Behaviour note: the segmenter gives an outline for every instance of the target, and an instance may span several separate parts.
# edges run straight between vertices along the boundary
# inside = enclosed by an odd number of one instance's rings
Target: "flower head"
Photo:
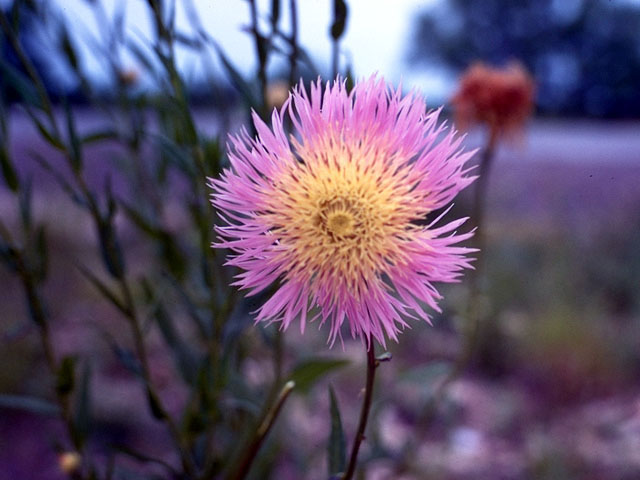
[[[455,110],[456,125],[462,128],[466,128],[475,123],[483,123],[498,131],[506,131],[519,129],[532,112],[535,87],[533,79],[520,63],[513,63],[502,69],[488,67],[482,63],[476,63],[467,69],[460,80],[459,88],[452,100]]]
[[[370,341],[373,337],[384,346],[386,338],[395,339],[409,317],[428,320],[428,307],[437,310],[438,293],[433,282],[454,282],[471,261],[465,255],[474,250],[455,245],[473,235],[454,233],[466,218],[440,226],[421,224],[427,214],[448,204],[458,192],[474,181],[465,165],[473,153],[460,152],[461,139],[437,123],[438,111],[426,113],[424,102],[415,92],[403,97],[400,90],[392,90],[376,76],[358,83],[349,94],[342,80],[323,86],[319,81],[311,86],[310,97],[302,84],[293,91],[281,111],[273,111],[271,128],[254,114],[257,137],[252,140],[246,131],[230,139],[229,154],[231,166],[217,179],[211,179],[212,203],[218,208],[225,224],[217,229],[222,240],[214,246],[229,248],[235,253],[227,262],[241,269],[236,284],[254,294],[279,281],[275,294],[257,311],[257,321],[280,321],[285,329],[298,317],[303,332],[308,316],[330,325],[329,342],[341,337],[341,326],[347,321],[352,335]],[[288,114],[295,133],[288,139],[283,128],[283,117]]]

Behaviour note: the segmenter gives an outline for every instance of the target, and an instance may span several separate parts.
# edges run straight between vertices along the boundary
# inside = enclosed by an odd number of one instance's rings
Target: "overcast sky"
[[[379,72],[394,83],[402,79],[406,87],[417,86],[433,98],[445,95],[450,91],[450,82],[434,72],[422,71],[409,71],[404,61],[406,54],[406,45],[413,32],[413,19],[418,12],[439,0],[350,0],[347,30],[342,42],[342,49],[351,60],[355,74],[360,77]],[[249,75],[255,67],[255,56],[251,39],[241,28],[249,23],[249,3],[244,0],[192,0],[200,13],[201,22],[210,34],[217,39],[225,51],[239,69]],[[333,4],[333,0],[298,0],[298,10],[300,43],[310,52],[314,60],[322,70],[328,71],[331,48],[328,32]],[[134,38],[150,38],[152,29],[145,0],[101,0],[111,16],[119,3],[126,6],[127,31]],[[54,0],[73,25],[75,34],[81,36],[96,35],[99,30],[87,0]],[[203,70],[199,58],[182,52],[178,60],[184,73],[196,77]],[[89,50],[85,50],[83,57],[90,70],[99,78],[101,67]],[[177,0],[177,25],[185,30],[189,26],[183,7],[183,0]],[[265,26],[268,19],[270,0],[257,0]],[[281,21],[284,30],[288,30],[289,21],[288,0],[282,0],[283,11]]]

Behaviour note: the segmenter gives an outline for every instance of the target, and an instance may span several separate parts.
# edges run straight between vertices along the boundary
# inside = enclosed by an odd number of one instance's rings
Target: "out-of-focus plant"
[[[201,26],[196,8],[187,0],[181,5],[190,21],[189,32],[176,27],[176,2],[146,0],[154,37],[148,42],[126,32],[123,2],[111,17],[99,0],[90,1],[99,32],[83,32],[93,54],[108,73],[108,89],[98,89],[88,78],[77,42],[63,16],[48,1],[16,0],[7,12],[0,12],[1,50],[9,49],[16,62],[0,59],[3,83],[20,97],[15,107],[23,111],[47,148],[30,151],[34,161],[68,198],[71,213],[92,226],[95,242],[92,256],[63,266],[77,271],[113,310],[112,325],[122,325],[122,331],[96,324],[114,357],[139,384],[149,415],[163,427],[174,454],[161,457],[124,442],[104,444],[100,436],[102,426],[93,419],[96,396],[110,394],[92,389],[96,376],[92,355],[60,354],[51,334],[59,319],[47,309],[46,280],[65,275],[47,270],[49,251],[47,230],[55,220],[34,212],[32,198],[40,192],[12,151],[10,139],[11,117],[0,97],[0,168],[17,213],[18,222],[0,220],[0,260],[20,281],[51,377],[53,401],[22,395],[0,395],[0,406],[59,416],[65,425],[66,437],[58,439],[59,469],[73,479],[149,478],[151,467],[160,468],[166,478],[195,479],[269,477],[277,466],[263,454],[271,439],[277,447],[276,422],[292,393],[305,394],[316,381],[349,362],[325,355],[290,358],[279,329],[248,330],[256,304],[269,319],[281,313],[284,286],[267,287],[285,273],[264,271],[257,298],[241,299],[234,286],[252,281],[236,268],[248,266],[234,258],[224,269],[225,253],[212,248],[215,224],[225,239],[243,192],[236,191],[232,200],[219,193],[215,202],[225,216],[220,219],[209,203],[205,178],[217,179],[239,153],[227,155],[223,147],[234,113],[253,114],[253,131],[269,150],[274,144],[264,121],[274,114],[280,139],[295,131],[306,148],[314,143],[309,119],[283,116],[288,101],[300,117],[307,108],[344,120],[344,131],[334,131],[332,154],[336,163],[352,168],[352,177],[344,178],[334,172],[320,186],[337,179],[343,195],[320,211],[318,227],[327,243],[308,250],[329,272],[337,242],[346,242],[355,248],[337,273],[324,279],[324,289],[313,292],[324,321],[330,318],[331,336],[336,340],[346,311],[351,328],[367,347],[367,376],[364,400],[349,456],[336,392],[329,391],[328,477],[352,479],[371,408],[375,369],[391,355],[375,356],[373,342],[396,337],[407,313],[426,319],[425,305],[437,309],[434,281],[452,282],[469,263],[466,255],[472,250],[454,245],[471,234],[452,234],[461,220],[439,227],[417,225],[426,212],[444,205],[472,181],[464,165],[471,155],[459,153],[460,140],[449,134],[444,141],[435,141],[442,132],[435,112],[425,116],[425,104],[415,95],[404,97],[376,79],[355,86],[347,70],[345,80],[323,92],[318,81],[308,100],[298,76],[303,69],[318,74],[308,53],[298,42],[297,3],[289,0],[290,25],[281,25],[282,0],[271,1],[266,24],[255,0],[248,0],[250,21],[246,30],[253,40],[256,57],[255,79],[245,78],[214,37]],[[24,16],[46,23],[53,34],[50,49],[61,58],[83,97],[106,120],[99,128],[87,129],[69,97],[52,93],[23,41]],[[235,109],[212,87],[218,129],[213,135],[203,132],[197,121],[186,80],[176,63],[176,50],[186,48],[201,56],[204,64],[218,62],[243,104]],[[171,355],[183,401],[175,402],[160,384],[153,359],[158,349]],[[340,73],[339,44],[347,26],[348,8],[344,0],[334,0],[331,35],[333,79]],[[104,147],[118,151],[118,158],[100,179],[91,150]],[[273,57],[283,57],[288,67],[286,83],[269,78],[269,63]],[[242,371],[251,360],[258,361],[265,381],[255,386]],[[303,300],[288,304],[294,317],[310,308],[305,291]],[[146,249],[140,259],[126,245],[131,236]],[[248,155],[260,146],[246,134],[243,141]],[[353,243],[366,239],[376,261]],[[140,464],[134,472],[121,463],[122,456]],[[312,149],[308,152],[321,168],[322,151]],[[351,186],[366,196],[355,200],[348,196]],[[376,152],[369,169],[360,164]],[[333,100],[320,109],[322,95]],[[123,61],[127,56],[135,59],[135,68]],[[302,169],[291,150],[288,159]],[[390,294],[388,281],[394,282],[396,296]],[[159,336],[163,346],[151,344]],[[350,107],[354,117],[343,117]]]
[[[446,371],[429,396],[419,416],[417,432],[405,445],[396,471],[399,473],[410,467],[415,459],[417,445],[430,423],[434,418],[449,385],[459,377],[474,358],[479,349],[498,349],[499,338],[486,307],[482,282],[483,274],[483,259],[487,249],[484,221],[489,174],[500,138],[519,136],[532,111],[535,89],[534,81],[522,65],[513,62],[504,68],[492,68],[480,62],[469,67],[461,77],[458,88],[451,101],[453,106],[456,126],[462,129],[469,129],[476,126],[485,128],[486,140],[479,157],[478,180],[474,187],[472,218],[477,229],[474,241],[479,250],[474,270],[470,271],[468,300],[464,328],[464,345],[453,365],[447,367]]]
[[[253,22],[249,33],[254,37],[258,60],[258,88],[240,74],[217,42],[201,27],[191,2],[184,2],[194,31],[182,33],[175,26],[175,6],[160,0],[146,2],[154,25],[154,40],[149,44],[125,34],[123,10],[116,10],[112,21],[100,1],[91,2],[100,31],[86,38],[110,75],[111,91],[97,91],[87,78],[80,55],[63,17],[48,3],[15,1],[9,11],[1,13],[2,43],[18,58],[18,67],[2,60],[3,79],[20,97],[19,105],[54,154],[32,151],[34,159],[59,185],[80,212],[93,223],[102,272],[79,262],[74,267],[111,304],[129,330],[133,349],[126,348],[127,340],[104,333],[113,352],[131,374],[139,379],[151,416],[164,424],[180,460],[179,465],[125,445],[86,446],[92,436],[89,358],[56,355],[50,331],[54,322],[44,304],[42,288],[47,272],[46,222],[33,221],[31,181],[22,177],[10,147],[10,116],[2,109],[0,157],[4,181],[16,198],[22,226],[20,236],[10,224],[0,223],[1,259],[21,280],[31,315],[38,330],[46,360],[55,380],[56,406],[38,398],[2,395],[0,406],[59,414],[67,426],[68,440],[60,440],[60,469],[73,478],[94,478],[102,475],[93,458],[96,449],[109,458],[105,478],[118,477],[117,455],[125,455],[144,463],[160,465],[169,476],[184,478],[243,478],[296,382],[308,386],[333,369],[343,366],[345,361],[307,358],[288,374],[283,371],[282,341],[271,332],[265,332],[263,349],[272,350],[276,374],[267,391],[250,386],[238,372],[248,355],[243,329],[249,325],[248,303],[238,302],[228,269],[221,269],[221,257],[210,247],[215,216],[208,202],[204,178],[217,176],[226,160],[221,146],[227,133],[223,128],[212,137],[198,130],[184,79],[176,64],[176,48],[189,48],[208,58],[215,55],[248,108],[267,114],[266,65],[271,54],[283,55],[289,62],[292,83],[301,62],[311,64],[309,57],[297,41],[296,1],[290,0],[291,20],[290,33],[283,33],[279,18],[280,1],[271,2],[271,32],[259,33],[256,4],[250,1]],[[47,20],[58,33],[53,50],[63,58],[87,98],[109,121],[105,129],[84,132],[73,107],[62,97],[62,112],[42,80],[42,73],[23,46],[20,29],[24,15]],[[167,400],[154,380],[147,336],[151,328],[162,336],[189,395],[179,411],[168,407]],[[101,144],[118,147],[124,152],[99,193],[91,185],[96,176],[87,160],[87,150]],[[123,246],[121,228],[136,228],[142,241],[153,251],[154,261],[140,274],[132,273],[130,265],[136,263]],[[124,52],[136,58],[138,71],[123,64]],[[141,77],[152,80],[153,88],[146,90],[136,87]],[[224,105],[219,106],[222,127],[228,124]],[[182,222],[178,229],[170,225],[177,217]],[[126,188],[113,189],[113,184],[124,184]],[[54,159],[58,154],[65,161],[61,164]]]
[[[487,249],[486,234],[484,221],[488,183],[490,176],[490,171],[499,141],[508,136],[512,137],[521,134],[525,123],[533,111],[535,88],[534,80],[520,63],[512,63],[503,68],[493,68],[479,62],[470,66],[460,79],[459,86],[451,101],[453,105],[456,125],[466,130],[476,125],[486,128],[486,140],[479,161],[479,179],[475,186],[472,216],[478,229],[476,241],[481,252],[475,270],[471,273],[467,324],[468,330],[466,335],[468,344],[451,374],[452,379],[458,375],[461,368],[470,361],[480,336],[493,345],[498,341],[490,326],[482,330],[481,318],[488,317],[482,298],[483,259]]]

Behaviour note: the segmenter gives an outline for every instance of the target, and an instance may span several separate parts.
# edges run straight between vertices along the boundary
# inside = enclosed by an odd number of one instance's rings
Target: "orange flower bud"
[[[458,90],[451,100],[455,110],[455,120],[458,127],[464,129],[468,128],[474,124],[486,124],[492,129],[502,132],[520,129],[533,110],[533,101],[535,90],[535,85],[531,76],[521,64],[513,63],[502,69],[490,67],[482,63],[476,63],[467,69],[461,77]]]

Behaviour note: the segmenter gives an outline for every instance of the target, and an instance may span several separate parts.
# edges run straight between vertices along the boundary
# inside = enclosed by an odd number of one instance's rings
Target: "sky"
[[[356,77],[363,77],[378,72],[394,83],[402,81],[405,87],[417,87],[427,94],[437,98],[447,95],[452,88],[453,80],[436,71],[408,69],[405,63],[407,42],[413,33],[412,18],[423,9],[435,4],[439,0],[350,0],[347,29],[342,41],[342,67],[350,60]],[[199,12],[201,22],[210,35],[218,40],[223,49],[239,70],[248,75],[255,71],[255,56],[251,37],[241,29],[249,23],[249,3],[244,0],[192,0]],[[333,0],[297,0],[300,44],[308,50],[320,69],[328,73],[331,54],[331,45],[328,32],[332,14]],[[152,27],[145,0],[101,0],[108,14],[112,17],[118,5],[126,7],[126,31],[135,39],[151,38]],[[81,39],[78,43],[87,45],[82,39],[88,36],[96,36],[100,29],[87,0],[53,0],[73,25],[73,33]],[[199,58],[182,50],[178,59],[181,69],[189,77],[198,78],[204,71]],[[102,69],[89,48],[85,48],[82,56],[88,68],[96,78],[100,78]],[[177,0],[176,19],[178,27],[185,29],[189,26],[183,3],[188,0]],[[258,0],[258,8],[265,27],[268,23],[270,0]],[[288,0],[282,0],[281,26],[288,32],[289,19]],[[134,66],[134,59],[125,55],[125,61]]]

